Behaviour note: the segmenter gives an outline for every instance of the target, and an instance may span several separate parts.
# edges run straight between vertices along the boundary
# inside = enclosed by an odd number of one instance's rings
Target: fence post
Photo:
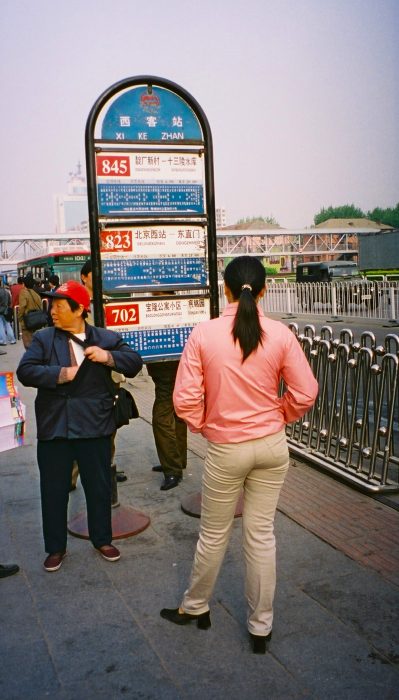
[[[281,318],[294,318],[297,316],[296,315],[292,313],[291,298],[291,291],[289,283],[288,282],[286,289],[286,300],[287,310],[286,315]]]
[[[383,327],[394,326],[399,326],[399,321],[396,317],[396,313],[395,296],[395,287],[391,286],[389,288],[389,299],[390,303],[389,318],[388,323]],[[396,290],[399,294],[399,289],[396,289]]]
[[[337,296],[336,287],[335,285],[330,283],[331,285],[331,300],[332,312],[332,316],[330,320],[332,322],[336,322],[342,320],[338,315],[337,312]]]

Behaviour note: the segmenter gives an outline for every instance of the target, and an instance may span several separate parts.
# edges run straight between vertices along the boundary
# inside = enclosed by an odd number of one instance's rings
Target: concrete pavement
[[[36,463],[33,406],[35,390],[19,387],[28,411],[26,446],[0,454],[0,562],[18,562],[21,573],[0,581],[0,697],[4,700],[91,700],[95,698],[185,699],[264,698],[280,700],[311,698],[381,700],[399,697],[398,639],[399,565],[398,552],[399,512],[297,461],[293,462],[282,494],[276,521],[278,576],[272,644],[266,657],[251,654],[246,633],[240,519],[235,520],[232,536],[211,605],[212,629],[200,632],[194,625],[179,628],[159,618],[159,608],[177,606],[188,579],[200,521],[184,514],[180,506],[183,497],[199,491],[205,443],[199,436],[190,437],[188,468],[181,486],[166,493],[159,490],[161,478],[150,469],[157,462],[150,421],[153,393],[152,382],[144,373],[131,383],[142,417],[117,432],[117,463],[129,477],[119,488],[120,502],[149,515],[152,524],[137,536],[117,541],[123,557],[114,565],[101,559],[87,540],[69,537],[68,556],[59,572],[48,574],[43,569],[44,552],[41,532],[39,482]],[[0,358],[0,368],[14,370],[23,351],[20,342]],[[81,482],[69,501],[71,518],[85,508]]]

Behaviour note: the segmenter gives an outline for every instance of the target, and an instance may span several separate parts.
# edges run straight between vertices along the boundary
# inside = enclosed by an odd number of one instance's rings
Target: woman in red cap
[[[45,293],[52,298],[51,314],[54,325],[36,332],[17,369],[17,375],[22,385],[38,388],[35,405],[38,445],[37,453],[40,476],[43,528],[45,548],[48,555],[44,563],[46,571],[53,572],[60,568],[66,554],[67,532],[67,512],[73,460],[78,460],[82,484],[86,499],[89,536],[94,547],[107,561],[116,561],[121,557],[118,549],[112,545],[111,512],[111,436],[116,430],[113,407],[114,397],[109,390],[111,370],[115,370],[133,378],[142,367],[142,359],[116,332],[88,325],[85,320],[90,308],[90,297],[84,286],[75,281],[67,281],[54,292]]]

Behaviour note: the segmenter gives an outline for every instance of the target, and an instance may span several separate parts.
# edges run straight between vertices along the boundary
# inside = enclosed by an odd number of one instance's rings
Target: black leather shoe
[[[160,612],[161,617],[175,624],[180,625],[185,625],[193,621],[197,621],[197,627],[200,629],[207,629],[211,627],[210,612],[208,611],[202,614],[198,615],[191,614],[179,611],[179,608],[175,609],[168,609],[164,608]]]
[[[268,646],[272,636],[272,631],[266,636],[262,636],[254,635],[250,632],[250,637],[252,648],[253,653],[258,654],[265,654],[268,649]]]
[[[125,482],[127,479],[127,477],[124,471],[118,471],[117,469],[116,474],[116,479],[118,483]]]
[[[177,487],[181,480],[181,477],[173,476],[165,476],[164,481],[160,488],[160,490],[165,491]]]
[[[152,466],[152,471],[155,472],[159,473],[163,473],[163,469],[161,465],[157,465],[153,467]]]
[[[15,574],[19,572],[19,566],[17,565],[0,565],[0,578],[4,578]]]

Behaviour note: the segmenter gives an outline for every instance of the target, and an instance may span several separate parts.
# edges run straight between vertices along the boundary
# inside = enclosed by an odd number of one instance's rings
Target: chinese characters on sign
[[[116,99],[108,110],[102,123],[101,136],[102,140],[121,141],[133,141],[146,142],[157,141],[161,142],[202,141],[203,137],[202,130],[198,120],[192,109],[182,98],[170,91],[160,87],[154,88],[150,93],[145,85],[131,89],[125,92]]]
[[[204,214],[204,158],[197,154],[178,154],[165,151],[156,153],[128,153],[122,156],[118,153],[97,154],[96,163],[98,202],[100,215],[115,216],[119,214],[152,214],[157,213]]]
[[[181,355],[185,343],[194,325],[199,322],[209,319],[209,300],[203,297],[198,297],[189,299],[176,297],[169,299],[150,299],[133,302],[109,303],[106,307],[106,317],[107,327],[120,333],[124,338],[136,351],[140,353],[144,360],[177,357]]]
[[[205,285],[207,280],[205,263],[206,233],[204,226],[185,224],[184,225],[150,226],[108,229],[101,231],[101,245],[103,276],[103,288],[108,294],[114,291],[133,290],[138,287],[145,288],[155,288],[160,285],[167,285],[175,289],[188,285],[196,287]]]

